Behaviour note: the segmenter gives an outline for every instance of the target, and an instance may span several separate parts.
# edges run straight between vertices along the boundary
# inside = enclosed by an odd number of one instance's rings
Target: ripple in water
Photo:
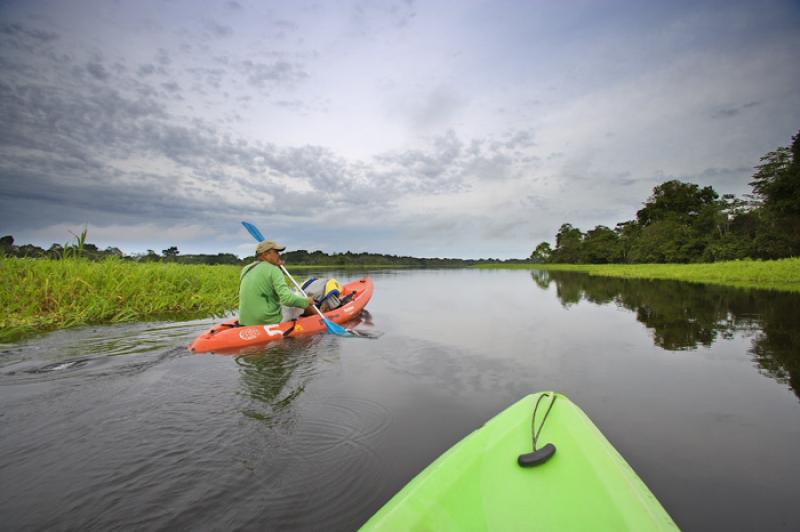
[[[379,474],[378,459],[370,441],[388,428],[390,420],[388,411],[376,402],[349,397],[328,397],[324,402],[318,401],[304,405],[305,415],[298,419],[287,444],[272,450],[279,452],[275,459],[283,465],[283,474],[276,476],[261,500],[270,516],[270,526],[277,528],[301,528],[334,529],[351,528],[366,509],[374,504],[382,490],[383,480]]]

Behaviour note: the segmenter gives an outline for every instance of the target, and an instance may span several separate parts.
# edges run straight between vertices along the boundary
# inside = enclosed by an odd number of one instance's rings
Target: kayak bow
[[[361,527],[365,531],[390,530],[593,530],[619,531],[624,530],[677,530],[676,525],[649,489],[580,408],[564,396],[553,392],[543,392],[525,397],[499,414],[447,451],[414,478]],[[543,455],[536,464],[523,464],[523,457],[536,453],[538,443]],[[536,404],[543,398],[534,417]]]

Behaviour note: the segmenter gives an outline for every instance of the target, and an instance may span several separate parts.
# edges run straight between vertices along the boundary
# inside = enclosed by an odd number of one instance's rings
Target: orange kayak
[[[216,325],[196,338],[188,348],[197,353],[206,352],[232,350],[261,345],[284,338],[306,336],[326,331],[325,324],[318,314],[314,314],[294,321],[268,325],[240,326],[237,319]],[[346,301],[343,305],[324,314],[327,319],[338,324],[352,320],[359,315],[371,298],[373,291],[373,282],[367,277],[345,284],[342,291],[342,299]]]

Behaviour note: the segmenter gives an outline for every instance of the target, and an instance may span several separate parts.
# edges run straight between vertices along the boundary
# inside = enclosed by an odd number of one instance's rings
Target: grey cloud
[[[374,158],[383,171],[374,176],[385,186],[390,188],[396,193],[421,192],[434,194],[464,191],[470,189],[470,181],[474,179],[492,181],[522,177],[524,169],[537,162],[538,158],[521,153],[520,145],[528,145],[533,135],[528,131],[521,134],[511,132],[503,143],[489,139],[471,139],[467,145],[458,138],[454,131],[449,130],[445,134],[434,138],[429,149],[425,150],[416,149],[382,154]]]
[[[465,103],[463,99],[457,91],[446,86],[439,86],[427,94],[425,99],[413,105],[410,111],[410,115],[413,126],[420,129],[429,129],[449,125]]]
[[[752,101],[741,105],[728,107],[717,109],[711,112],[711,117],[716,119],[720,119],[731,118],[737,116],[746,110],[757,106],[761,103],[759,102]]]
[[[162,87],[169,92],[174,93],[180,92],[180,88],[179,84],[173,81],[169,81],[171,82],[166,82],[161,84]]]
[[[297,65],[281,60],[271,64],[257,63],[250,60],[245,60],[242,64],[243,70],[249,83],[259,88],[264,86],[268,82],[273,82],[278,84],[285,83],[291,83],[301,81],[309,77],[309,75]]]
[[[140,65],[138,69],[137,68],[137,73],[142,76],[148,76],[156,72],[156,68],[154,65],[150,64],[143,64],[145,65]]]
[[[86,65],[87,70],[96,80],[104,81],[108,79],[110,75],[109,73],[101,63],[97,62],[91,62]]]
[[[640,178],[632,177],[630,172],[624,172],[617,176],[609,178],[605,183],[600,186],[605,187],[612,186],[627,187],[634,185],[643,181],[647,181]]]
[[[305,107],[304,103],[300,100],[278,100],[274,102],[277,106],[296,110],[300,110]]]
[[[146,96],[149,92],[141,84],[128,93],[111,87],[92,88],[92,98],[86,98],[80,88],[57,90],[50,86],[19,82],[0,84],[0,106],[11,127],[0,129],[0,179],[3,183],[3,213],[11,213],[5,207],[17,201],[43,206],[67,203],[90,210],[100,216],[114,212],[162,217],[161,210],[179,217],[186,204],[200,210],[241,212],[241,205],[228,205],[213,195],[201,195],[187,185],[177,187],[181,174],[216,183],[237,183],[249,190],[265,192],[277,199],[272,211],[291,216],[307,211],[311,195],[314,204],[323,207],[350,204],[344,191],[351,190],[353,168],[349,164],[323,148],[311,146],[283,149],[270,145],[251,146],[244,142],[227,138],[214,127],[198,119],[182,126],[178,117],[170,116],[158,102]],[[178,164],[179,176],[148,176],[106,161],[132,158],[156,159],[161,156]],[[314,189],[313,193],[293,191],[271,179],[271,173],[307,180]],[[227,177],[223,167],[240,168],[245,176]],[[147,178],[147,187],[136,184]],[[9,186],[14,182],[26,184],[20,187]]]
[[[721,168],[717,167],[707,168],[700,172],[699,176],[712,179],[719,178],[727,178],[733,176],[739,176],[743,173],[752,173],[754,168],[743,166],[740,167],[732,168]]]
[[[298,30],[298,25],[294,22],[290,20],[283,19],[279,19],[274,22],[275,26],[282,30]]]
[[[223,134],[219,128],[200,119],[190,121],[168,112],[156,89],[181,90],[175,80],[149,84],[142,73],[155,73],[172,62],[166,50],[160,49],[155,64],[140,65],[135,73],[107,76],[103,84],[91,83],[101,71],[87,72],[85,59],[63,61],[52,55],[48,68],[57,78],[80,68],[83,73],[61,87],[15,74],[0,81],[0,110],[8,125],[0,130],[0,223],[6,225],[27,212],[48,212],[50,224],[58,221],[59,212],[83,213],[93,224],[139,218],[195,221],[197,212],[214,211],[219,217],[240,216],[263,210],[264,204],[243,198],[224,198],[212,191],[242,188],[257,197],[271,196],[270,212],[291,218],[308,216],[310,204],[316,212],[351,212],[355,202],[364,205],[368,216],[389,213],[397,197],[409,193],[438,193],[469,189],[470,179],[508,175],[508,167],[518,161],[508,150],[528,140],[527,135],[509,134],[493,153],[482,138],[465,143],[452,131],[434,138],[427,149],[388,153],[366,162],[347,160],[320,146],[283,147],[260,143],[249,144]],[[287,62],[261,64],[248,61],[240,64],[256,84],[292,82],[308,76],[297,66]],[[171,161],[163,175],[147,174],[129,161]],[[190,71],[196,78],[214,83],[224,75],[224,70],[198,69]],[[211,192],[194,189],[194,181],[209,184]],[[287,105],[302,105],[299,100],[278,100]],[[90,62],[103,66],[96,58]],[[304,187],[290,186],[296,181]]]
[[[419,192],[440,193],[464,190],[467,186],[463,175],[460,171],[460,166],[459,158],[463,150],[463,143],[458,139],[453,131],[449,131],[444,135],[433,140],[432,150],[407,150],[403,152],[391,152],[377,156],[376,160],[387,168],[380,176],[382,181],[396,190],[406,192]]]
[[[223,83],[223,81],[227,73],[224,69],[220,68],[198,67],[193,67],[185,70],[194,77],[195,83],[199,91],[203,92],[203,87],[209,87],[217,91],[221,90]],[[221,94],[227,99],[229,95],[226,93]]]
[[[34,28],[30,28],[17,23],[7,23],[0,26],[0,32],[6,35],[18,37],[22,37],[35,40],[40,42],[47,43],[51,42],[60,38],[59,34]]]
[[[413,2],[403,1],[404,2],[387,4],[370,2],[356,2],[353,6],[351,20],[356,31],[363,35],[372,35],[377,34],[386,29],[401,29],[407,27],[417,16]]]
[[[508,150],[514,150],[522,148],[532,147],[536,145],[533,139],[533,133],[528,130],[521,130],[519,131],[508,132],[505,136],[506,139],[503,145]]]
[[[225,2],[225,6],[229,9],[232,10],[241,10],[243,9],[242,5],[239,2],[232,0]]]
[[[172,61],[169,55],[168,51],[160,47],[157,52],[156,58],[156,62],[163,66],[169,65]]]
[[[212,20],[206,20],[204,23],[204,28],[211,33],[213,37],[219,38],[223,38],[230,37],[234,32],[232,28],[224,25]]]
[[[689,175],[688,180],[694,182],[702,186],[712,185],[719,194],[732,193],[740,194],[756,170],[750,166],[739,166],[730,168],[720,167],[713,167],[704,169],[693,176]],[[685,175],[682,180],[687,180]]]

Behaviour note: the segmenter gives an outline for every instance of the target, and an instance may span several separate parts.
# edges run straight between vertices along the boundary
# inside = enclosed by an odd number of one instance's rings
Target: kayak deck
[[[293,321],[269,325],[239,326],[238,320],[230,320],[214,326],[196,338],[189,347],[191,351],[199,353],[208,352],[223,352],[261,345],[284,338],[312,335],[327,330],[324,321],[316,314]],[[361,279],[345,284],[342,291],[342,299],[347,298],[343,305],[324,314],[327,319],[338,324],[353,320],[360,314],[371,298],[373,291],[373,284],[370,278],[366,277]]]
[[[451,448],[414,478],[373,516],[361,530],[677,530],[676,525],[644,483],[578,406],[562,395],[550,391],[527,396],[502,412]],[[532,414],[541,393],[551,394],[543,403],[555,396],[552,407],[538,435],[537,449],[553,443],[557,451],[545,462],[532,467],[521,467],[517,462],[519,455],[532,452]],[[547,405],[541,403],[536,414],[536,429],[540,425]]]

